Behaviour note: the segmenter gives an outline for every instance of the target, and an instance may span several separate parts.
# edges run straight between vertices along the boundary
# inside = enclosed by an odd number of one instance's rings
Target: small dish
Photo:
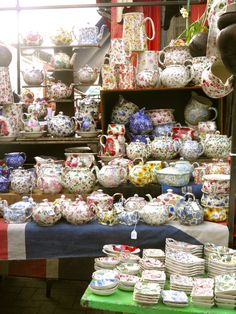
[[[20,133],[21,137],[26,138],[39,138],[41,137],[47,133],[46,131],[36,132],[29,132],[21,131]]]
[[[118,279],[101,279],[99,280],[93,280],[91,281],[89,287],[90,285],[90,288],[98,290],[105,290],[115,288],[118,284]]]
[[[99,132],[97,131],[93,132],[79,131],[78,130],[77,134],[82,137],[87,138],[92,138],[97,137],[97,136]]]
[[[16,136],[0,136],[0,142],[10,142],[15,140],[16,138]]]

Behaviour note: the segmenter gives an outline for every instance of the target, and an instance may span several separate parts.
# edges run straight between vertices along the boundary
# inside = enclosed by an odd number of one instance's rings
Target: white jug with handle
[[[143,51],[147,50],[147,39],[149,40],[153,40],[155,36],[155,31],[154,24],[153,20],[149,17],[144,18],[144,14],[141,12],[133,12],[131,13],[127,13],[123,14],[124,21],[123,28],[123,37],[125,45],[125,49],[127,52],[132,51]],[[147,36],[145,28],[145,24],[148,20],[150,21],[152,29],[152,37],[150,38]]]

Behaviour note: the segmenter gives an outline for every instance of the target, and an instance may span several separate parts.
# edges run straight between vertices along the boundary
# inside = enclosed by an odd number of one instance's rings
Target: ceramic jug
[[[125,45],[125,50],[129,52],[130,51],[143,51],[147,50],[147,39],[149,40],[153,40],[155,36],[155,29],[153,20],[149,17],[144,18],[144,14],[141,12],[130,12],[132,13],[127,13],[123,14],[124,23],[123,24],[123,37]],[[150,38],[146,35],[145,26],[146,21],[150,21],[152,29],[152,37]]]
[[[102,148],[102,153],[103,155],[116,156],[122,156],[122,152],[124,152],[124,147],[123,149],[124,144],[121,144],[118,139],[117,136],[111,135],[102,135],[100,138],[100,144]],[[105,144],[103,143],[103,139],[107,140],[106,141]]]
[[[10,104],[14,102],[13,95],[13,93],[11,85],[10,76],[8,67],[0,67],[0,104]]]
[[[91,113],[93,117],[96,122],[98,120],[99,112],[99,101],[90,96],[87,96],[82,99],[77,98],[75,103],[76,105],[76,115],[75,113],[76,118],[80,120],[83,119],[84,116],[89,116]]]
[[[115,38],[111,39],[110,60],[110,64],[112,65],[129,64],[130,62],[131,52],[128,52],[128,54],[125,50],[125,44],[123,39],[121,38]]]
[[[145,51],[142,51],[138,53],[137,69],[137,73],[138,73],[145,70],[154,71],[152,70],[157,70],[159,69],[158,64],[159,51],[147,50]]]
[[[24,131],[29,132],[40,132],[41,128],[40,124],[38,120],[38,115],[36,111],[35,112],[29,113],[25,113],[24,112],[22,121],[24,124]]]
[[[26,160],[26,154],[23,152],[14,152],[10,153],[5,153],[4,155],[4,159],[8,167],[17,168],[23,165]]]
[[[214,116],[211,120],[212,121],[216,119],[217,117],[217,112],[216,108],[212,107],[212,101],[206,97],[198,95],[197,93],[193,92],[192,91],[191,97],[188,103],[185,108],[184,113],[185,121],[191,125],[198,125],[199,122],[207,121],[210,120],[211,113],[212,110],[214,112]]]

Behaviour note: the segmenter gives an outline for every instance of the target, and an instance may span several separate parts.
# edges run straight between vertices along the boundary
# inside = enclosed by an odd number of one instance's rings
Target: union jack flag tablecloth
[[[47,227],[38,226],[33,222],[22,224],[6,224],[3,219],[0,219],[0,260],[23,260],[46,259],[54,259],[78,257],[94,257],[102,255],[102,249],[103,245],[112,243],[117,244],[121,243],[136,246],[142,248],[165,248],[165,240],[167,237],[195,244],[202,244],[206,242],[211,242],[220,245],[228,245],[229,232],[227,226],[220,224],[210,222],[206,222],[197,226],[185,226],[175,222],[159,226],[151,226],[140,223],[136,226],[137,236],[136,240],[131,240],[131,233],[133,226],[120,225],[108,226],[101,225],[96,222],[82,225],[73,225],[63,222]]]

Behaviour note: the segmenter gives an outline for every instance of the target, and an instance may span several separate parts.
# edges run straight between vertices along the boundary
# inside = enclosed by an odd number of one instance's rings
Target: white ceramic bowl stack
[[[163,290],[161,294],[162,296],[163,303],[169,306],[178,307],[184,307],[188,306],[188,299],[187,294],[183,291],[167,290]]]
[[[95,270],[108,269],[115,269],[116,267],[120,262],[119,258],[117,257],[97,257],[99,258],[95,258],[94,268]]]
[[[205,260],[194,255],[189,253],[183,252],[170,252],[166,253],[166,264],[165,262],[166,273],[170,275],[173,274],[179,274],[192,277],[193,276],[203,275],[205,272]]]
[[[135,247],[125,245],[117,244],[107,244],[103,246],[103,248],[102,252],[109,256],[119,256],[123,254],[137,255],[140,253],[140,249]]]
[[[148,270],[156,270],[163,271],[165,270],[165,266],[163,262],[159,261],[158,259],[152,258],[142,258],[140,261],[140,267],[141,271]]]
[[[124,274],[120,274],[119,279],[119,283],[118,287],[120,290],[129,291],[133,291],[134,289],[135,284],[140,280],[140,277],[134,275]]]
[[[148,305],[157,304],[159,300],[161,290],[160,286],[156,283],[148,283],[139,281],[135,284],[133,296],[133,300],[139,303]]]
[[[236,255],[221,255],[214,253],[213,253],[209,255],[208,264],[208,274],[210,277],[214,277],[218,275],[225,274],[236,273]]]
[[[221,275],[215,277],[215,304],[219,307],[225,308],[228,309],[236,309],[236,273],[233,274]]]
[[[143,282],[149,282],[158,283],[160,285],[161,289],[164,289],[165,282],[166,280],[166,276],[164,271],[154,270],[144,270],[142,273],[142,274],[141,278]]]
[[[97,270],[93,272],[92,277],[93,280],[110,279],[119,279],[119,274],[117,270],[103,269],[99,269],[101,270]]]
[[[170,289],[172,290],[183,291],[188,294],[189,294],[192,292],[193,284],[193,278],[188,276],[180,275],[176,274],[172,274],[171,276],[170,274]]]
[[[93,294],[102,295],[110,295],[114,293],[118,287],[119,280],[117,279],[102,279],[98,280],[92,280],[89,285],[89,287],[91,291]]]
[[[220,255],[220,256],[225,255],[236,255],[236,250],[234,250],[230,248],[223,246],[216,245],[212,243],[205,243],[204,248],[204,257],[206,264],[206,271],[208,268],[208,262],[210,254],[214,253]]]
[[[191,295],[192,299],[192,303],[197,306],[208,308],[210,308],[214,306],[214,280],[211,278],[195,278],[194,281],[193,289]]]
[[[157,259],[162,262],[164,263],[165,261],[165,252],[163,250],[159,249],[143,249],[143,258],[153,258]]]
[[[166,244],[165,249],[166,253],[169,251],[173,251],[184,252],[189,253],[201,258],[203,255],[203,245],[199,245],[187,243],[188,242],[177,241],[173,239],[169,238],[166,238]]]

